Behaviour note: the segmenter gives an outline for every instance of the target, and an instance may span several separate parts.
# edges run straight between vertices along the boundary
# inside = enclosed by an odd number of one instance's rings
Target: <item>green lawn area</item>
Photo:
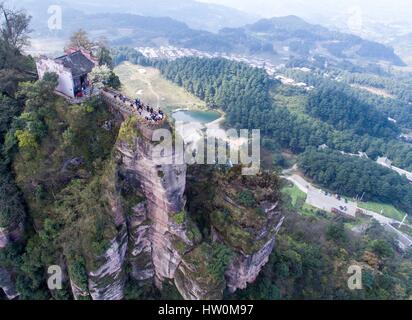
[[[292,201],[292,206],[296,208],[297,204],[298,206],[302,206],[306,200],[307,195],[294,185],[292,186],[288,186],[282,189],[282,192],[290,196]]]
[[[307,195],[294,185],[288,185],[282,189],[282,193],[288,195],[291,199],[291,207],[295,210],[302,215],[306,216],[310,216],[319,218],[321,210],[318,209],[306,203],[306,201]],[[323,218],[327,218],[327,214],[326,212]]]
[[[395,208],[394,206],[386,204],[371,202],[361,202],[357,205],[361,208],[379,213],[383,210],[382,215],[386,216],[387,217],[401,221],[404,217],[405,215],[406,214],[401,211]]]
[[[319,214],[320,210],[306,203],[305,203],[301,209],[298,211],[303,215],[308,216],[319,217],[318,212]]]
[[[371,220],[367,218],[362,218],[358,217],[354,220],[348,220],[345,224],[346,227],[351,230],[362,225],[367,225]]]
[[[306,203],[307,195],[294,185],[288,185],[282,189],[282,193],[290,196],[291,200],[291,205],[296,211],[302,215],[325,219],[330,219],[334,217],[331,213],[323,212],[319,209],[312,206]],[[347,223],[348,229],[365,223],[365,219],[357,219]]]
[[[133,98],[139,97],[144,103],[154,106],[158,106],[167,112],[169,112],[179,108],[194,110],[202,110],[207,109],[206,104],[195,96],[191,94],[184,89],[167,80],[163,77],[158,69],[136,65],[129,62],[124,62],[115,68],[114,71],[119,77],[122,83],[122,87],[121,90],[124,94]]]

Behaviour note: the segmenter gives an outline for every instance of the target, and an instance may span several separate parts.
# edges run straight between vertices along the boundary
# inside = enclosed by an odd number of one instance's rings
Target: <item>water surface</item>
[[[193,122],[197,123],[206,124],[214,121],[220,118],[221,116],[218,112],[214,111],[177,111],[172,114],[172,117],[177,121],[179,121],[187,123],[193,123]]]

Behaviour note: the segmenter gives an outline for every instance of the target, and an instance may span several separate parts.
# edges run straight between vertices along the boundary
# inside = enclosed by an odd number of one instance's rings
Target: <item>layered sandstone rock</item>
[[[262,269],[267,263],[275,245],[275,239],[284,221],[284,217],[278,207],[277,178],[269,174],[261,174],[256,177],[250,177],[236,178],[229,182],[223,180],[214,199],[217,209],[211,214],[212,236],[214,240],[223,243],[234,251],[235,255],[225,274],[228,288],[232,293],[239,289],[243,289],[255,281]]]
[[[272,237],[262,248],[252,255],[248,255],[238,254],[235,258],[225,274],[227,281],[227,285],[230,292],[234,292],[239,289],[246,289],[248,285],[254,283],[256,279],[260,273],[262,269],[268,262],[275,245],[275,241],[276,235],[280,228],[283,222],[283,217],[277,225]]]
[[[211,246],[205,243],[202,243],[184,256],[175,275],[175,285],[185,300],[218,300],[222,299],[225,286],[225,281],[223,275],[213,275],[210,271],[210,265],[212,262],[210,258],[210,254],[212,250]]]
[[[102,263],[98,269],[89,273],[89,292],[93,300],[121,300],[124,296],[124,288],[126,277],[125,279],[124,268],[127,245],[127,227],[124,225],[121,229],[117,237],[111,241],[109,249],[105,253],[100,259]]]
[[[7,298],[11,300],[15,298],[19,295],[18,294],[16,290],[14,282],[12,280],[10,271],[5,269],[5,268],[0,267],[0,288],[3,289],[4,293],[5,293]]]
[[[14,226],[9,226],[4,228],[0,228],[0,250],[4,250],[9,245],[15,242],[19,242],[23,236],[23,222],[15,224]],[[8,299],[12,299],[16,298],[19,294],[16,290],[15,285],[13,278],[13,270],[8,269],[0,266],[0,287],[6,295]]]
[[[212,242],[202,241],[202,236],[186,211],[186,201],[185,197],[187,165],[173,164],[176,156],[173,152],[158,157],[154,151],[157,145],[148,138],[148,132],[142,133],[138,127],[126,120],[115,147],[112,178],[116,181],[107,191],[112,217],[118,232],[103,256],[96,257],[97,269],[88,271],[88,288],[82,289],[72,281],[72,286],[75,296],[82,297],[88,295],[95,300],[123,299],[125,282],[128,276],[137,281],[153,280],[161,290],[163,281],[172,280],[184,299],[197,300],[222,299],[225,287],[231,292],[245,288],[254,281],[268,260],[275,245],[275,238],[284,220],[279,210],[275,184],[272,176],[264,174],[254,178],[243,178],[232,172],[226,180],[226,173],[221,173],[210,179],[206,177],[205,182],[216,187],[207,204],[210,215]],[[215,243],[226,248],[232,253],[230,263],[222,272],[210,273],[214,270],[213,259]],[[239,194],[250,190],[253,194],[254,203],[246,204],[239,200]],[[129,274],[124,273],[126,269],[131,270]],[[126,195],[122,190],[127,189]]]
[[[132,207],[132,215],[128,218],[129,236],[129,260],[131,267],[131,277],[139,281],[147,280],[153,278],[155,274],[155,272],[152,260],[152,247],[150,239],[151,222],[147,217],[147,202],[142,202]]]
[[[175,244],[180,241],[184,246],[192,246],[192,241],[188,238],[185,221],[175,218],[184,215],[185,200],[184,196],[186,181],[186,165],[173,165],[173,154],[169,154],[170,161],[153,157],[155,144],[146,138],[138,135],[134,140],[128,142],[120,140],[117,146],[117,160],[119,169],[128,181],[134,181],[135,188],[141,190],[146,200],[143,207],[135,207],[135,215],[131,217],[129,224],[132,228],[132,240],[134,244],[132,251],[134,257],[144,256],[134,261],[144,260],[139,266],[135,263],[133,270],[134,277],[138,279],[146,279],[154,273],[159,286],[164,279],[173,279],[177,268],[181,261],[181,255]],[[151,263],[147,258],[151,254]]]

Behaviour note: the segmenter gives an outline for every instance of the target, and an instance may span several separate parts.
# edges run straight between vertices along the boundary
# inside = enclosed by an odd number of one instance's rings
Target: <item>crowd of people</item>
[[[113,98],[118,99],[125,104],[126,104],[130,103],[130,107],[135,109],[139,114],[139,115],[144,116],[145,120],[151,123],[157,123],[163,120],[165,116],[164,112],[160,109],[157,111],[152,107],[141,102],[142,101],[138,98],[137,98],[133,101],[121,94],[115,94]]]
[[[144,110],[149,114],[145,116],[145,120],[150,121],[155,123],[164,119],[164,113],[160,109],[156,112],[153,108],[148,105],[144,105],[138,98],[135,101],[134,105],[141,116]]]

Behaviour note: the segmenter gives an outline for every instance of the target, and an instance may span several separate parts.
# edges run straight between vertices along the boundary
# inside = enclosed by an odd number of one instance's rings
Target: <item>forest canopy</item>
[[[330,150],[319,151],[315,149],[310,149],[299,156],[299,167],[303,172],[307,176],[323,187],[349,197],[354,197],[364,194],[365,201],[374,201],[392,204],[402,210],[412,214],[412,184],[405,178],[388,168],[383,167],[370,160],[344,155],[338,152]]]

